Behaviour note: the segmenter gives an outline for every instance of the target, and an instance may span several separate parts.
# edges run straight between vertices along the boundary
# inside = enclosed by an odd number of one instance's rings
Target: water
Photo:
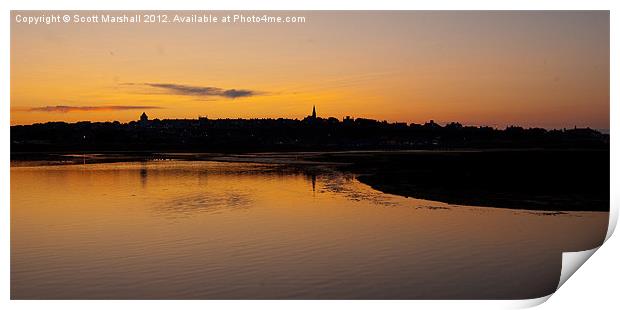
[[[276,165],[204,162],[167,161],[11,168],[11,294],[14,299],[292,299],[531,298],[550,294],[557,287],[561,266],[561,252],[589,249],[602,243],[607,227],[608,213],[586,212],[552,213],[459,206],[384,194],[356,181],[355,176],[327,170],[311,173]]]

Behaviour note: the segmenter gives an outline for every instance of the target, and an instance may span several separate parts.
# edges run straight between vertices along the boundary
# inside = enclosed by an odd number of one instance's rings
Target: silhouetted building
[[[148,117],[145,112],[143,112],[140,117],[139,124],[140,126],[144,126],[148,125],[149,122]]]
[[[318,121],[316,111],[316,107],[313,105],[312,113],[304,118],[303,121],[304,122],[308,124],[317,124]]]
[[[354,119],[351,117],[349,116],[345,116],[347,117],[343,118],[343,124],[346,125],[352,125],[354,123]]]

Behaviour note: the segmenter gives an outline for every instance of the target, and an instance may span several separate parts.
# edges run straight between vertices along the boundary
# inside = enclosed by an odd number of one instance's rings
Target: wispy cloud
[[[155,106],[75,106],[59,105],[54,106],[49,106],[35,107],[27,109],[27,111],[34,112],[46,112],[65,113],[83,111],[111,111],[134,110],[162,109],[161,107]]]
[[[170,94],[199,97],[220,97],[232,99],[255,96],[264,94],[264,92],[254,90],[242,89],[226,89],[210,86],[197,86],[180,84],[170,83],[125,83],[122,85],[141,85],[162,90]]]

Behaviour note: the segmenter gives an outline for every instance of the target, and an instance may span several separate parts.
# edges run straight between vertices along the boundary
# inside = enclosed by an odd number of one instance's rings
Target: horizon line
[[[514,124],[500,126],[496,125],[478,124],[472,124],[462,123],[458,121],[435,121],[434,119],[430,119],[423,123],[400,121],[392,121],[361,117],[354,117],[346,116],[341,119],[331,116],[325,118],[316,115],[316,119],[322,119],[327,120],[331,118],[338,120],[339,123],[343,122],[348,117],[353,121],[359,119],[375,121],[380,123],[397,124],[406,124],[407,126],[416,125],[422,125],[432,123],[445,126],[452,123],[461,125],[464,127],[475,127],[479,128],[483,127],[487,127],[495,129],[504,129],[512,127],[519,127],[525,129],[565,130],[570,129],[589,129],[598,131],[604,134],[610,134],[610,128],[598,128],[589,126],[581,127],[576,125],[565,127],[551,127],[531,126],[525,127],[524,125]],[[206,116],[200,116],[199,114],[197,118],[166,118],[160,119],[158,118],[146,120],[149,122],[158,121],[198,121],[202,118],[215,121],[222,120],[284,120],[303,121],[304,119],[313,118],[309,115],[301,119],[297,118],[292,118],[280,117],[276,118],[270,117],[258,118],[229,118],[215,118],[211,119]],[[81,120],[72,122],[66,121],[56,121],[38,122],[27,124],[13,124],[9,127],[39,125],[51,123],[64,123],[68,124],[87,123],[117,123],[127,125],[133,123],[138,123],[142,120],[138,119],[125,122],[117,120],[98,121],[86,120]]]

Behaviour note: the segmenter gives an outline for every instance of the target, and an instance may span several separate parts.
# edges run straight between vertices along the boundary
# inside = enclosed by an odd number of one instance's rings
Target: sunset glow
[[[15,22],[15,16],[26,12],[12,12],[11,37],[11,125],[53,121],[134,121],[144,110],[152,118],[286,118],[304,118],[315,104],[320,117],[364,117],[382,120],[422,123],[431,119],[441,123],[458,121],[464,124],[503,127],[511,124],[550,128],[577,127],[609,128],[609,12],[296,12],[278,12],[273,15],[304,15],[306,23],[282,24],[72,24],[31,25]],[[231,12],[211,12],[215,15],[225,15]]]

